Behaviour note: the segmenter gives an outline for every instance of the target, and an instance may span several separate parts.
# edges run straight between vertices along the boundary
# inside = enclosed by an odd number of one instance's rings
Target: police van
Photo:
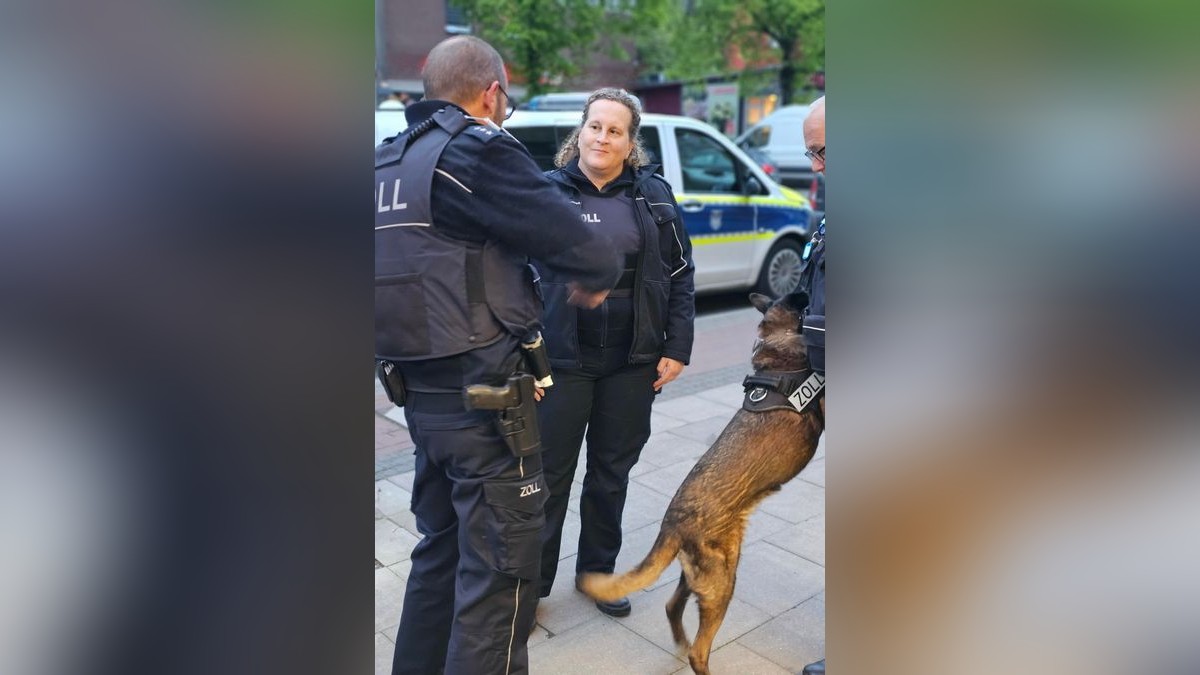
[[[794,291],[799,284],[803,249],[809,236],[811,206],[806,196],[776,183],[734,144],[708,124],[688,117],[643,113],[640,135],[652,162],[662,166],[658,171],[671,184],[692,242],[697,293],[753,289],[775,298]],[[544,171],[552,169],[554,157],[563,140],[582,122],[580,110],[560,112],[518,111],[503,126],[524,144]]]

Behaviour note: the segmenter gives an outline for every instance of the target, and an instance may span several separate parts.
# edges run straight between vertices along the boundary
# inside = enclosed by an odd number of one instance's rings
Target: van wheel
[[[799,286],[803,264],[800,245],[793,239],[782,239],[773,246],[766,258],[755,290],[774,299],[780,298],[795,291]]]

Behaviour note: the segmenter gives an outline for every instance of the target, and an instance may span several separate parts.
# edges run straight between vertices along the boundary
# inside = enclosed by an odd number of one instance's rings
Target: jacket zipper
[[[640,330],[639,313],[643,272],[645,267],[647,252],[651,236],[657,235],[657,231],[651,231],[647,221],[647,216],[650,210],[649,203],[639,186],[635,185],[633,192],[633,198],[635,217],[638,222],[643,234],[643,244],[640,248],[633,286],[632,299],[632,311],[633,327],[630,350],[626,361],[632,365],[634,355],[637,348]],[[644,197],[642,200],[646,213],[638,205],[638,196]]]

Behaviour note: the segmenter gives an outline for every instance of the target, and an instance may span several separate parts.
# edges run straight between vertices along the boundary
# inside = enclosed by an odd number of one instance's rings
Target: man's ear
[[[750,293],[749,298],[752,305],[762,313],[765,314],[773,301],[768,296],[757,293]]]
[[[500,89],[500,85],[498,79],[489,86],[489,91],[491,91],[491,96],[490,101],[493,113],[499,108],[501,95],[503,95]]]

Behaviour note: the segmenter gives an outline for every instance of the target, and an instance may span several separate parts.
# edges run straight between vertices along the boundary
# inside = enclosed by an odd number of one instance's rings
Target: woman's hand
[[[676,379],[681,373],[685,367],[682,362],[666,357],[662,357],[657,366],[657,370],[659,377],[652,386],[656,392],[661,390],[662,386]]]

